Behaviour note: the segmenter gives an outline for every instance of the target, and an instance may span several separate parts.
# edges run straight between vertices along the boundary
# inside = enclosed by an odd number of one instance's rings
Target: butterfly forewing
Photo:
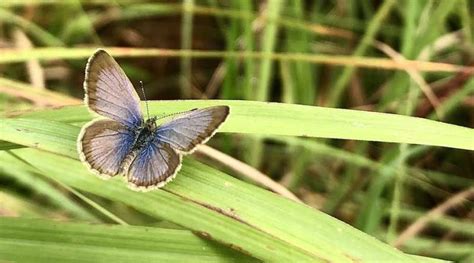
[[[129,127],[138,127],[141,123],[143,119],[139,104],[140,100],[130,81],[123,71],[114,59],[103,50],[98,50],[89,60],[86,69],[86,75],[84,85],[86,95],[84,100],[90,109],[99,114],[119,122]]]
[[[159,140],[169,143],[173,148],[185,153],[190,152],[198,145],[206,142],[214,134],[217,129],[225,120],[229,113],[229,106],[215,106],[206,108],[194,110],[178,115],[178,117],[158,127],[156,135]]]
[[[129,154],[133,147],[134,135],[133,133],[120,123],[112,120],[96,120],[89,123],[81,132],[78,143],[81,160],[87,163],[93,171],[102,176],[113,176],[120,173],[121,165],[126,156]]]

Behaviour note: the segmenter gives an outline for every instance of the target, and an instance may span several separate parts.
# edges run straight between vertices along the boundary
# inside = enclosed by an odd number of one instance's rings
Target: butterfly
[[[119,65],[106,51],[99,49],[89,59],[86,66],[84,86],[85,94],[84,102],[91,111],[102,116],[84,125],[78,137],[77,146],[80,159],[91,171],[105,179],[118,175],[125,175],[129,187],[134,190],[145,191],[161,187],[174,178],[180,169],[183,155],[191,153],[199,144],[203,144],[211,138],[229,114],[229,106],[216,106],[192,110],[175,115],[172,119],[157,125],[158,117],[152,117],[145,120],[139,105],[140,99],[132,84]]]

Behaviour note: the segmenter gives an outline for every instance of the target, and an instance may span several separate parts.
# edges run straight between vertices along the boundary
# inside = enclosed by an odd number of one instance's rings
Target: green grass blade
[[[2,154],[1,160],[9,165],[7,165],[2,167],[2,173],[14,178],[23,185],[28,187],[36,194],[43,198],[46,198],[55,208],[59,207],[81,220],[87,220],[93,222],[100,222],[92,213],[69,198],[65,193],[46,181],[44,177],[37,176],[35,169],[19,160],[12,155]]]
[[[2,216],[17,216],[33,218],[49,217],[53,216],[53,212],[49,208],[45,208],[44,206],[36,204],[31,202],[31,199],[24,198],[16,193],[8,193],[5,191],[0,191],[0,201],[2,212]]]
[[[243,77],[244,79],[242,84],[244,93],[244,99],[249,100],[253,99],[254,79],[256,74],[255,67],[256,66],[253,59],[248,57],[243,60],[243,64],[244,70]],[[255,42],[252,27],[252,18],[248,17],[243,21],[241,26],[243,31],[242,39],[244,44],[243,52],[253,52],[255,49]],[[247,12],[253,10],[253,3],[250,1],[236,1],[240,6],[241,9],[247,11]]]
[[[32,100],[41,101],[46,104],[56,106],[72,104],[77,104],[81,103],[81,100],[56,92],[45,89],[41,89],[37,88],[25,83],[5,78],[0,77],[0,92],[29,99]]]
[[[365,34],[361,40],[360,44],[358,45],[353,54],[355,56],[362,56],[366,51],[373,40],[383,21],[386,17],[392,8],[397,2],[394,0],[385,0],[382,5],[377,12],[368,26]],[[342,72],[336,82],[330,94],[329,101],[331,106],[338,105],[340,98],[354,71],[354,67],[346,67]]]
[[[259,69],[260,75],[258,78],[258,83],[256,89],[255,99],[261,101],[266,101],[268,100],[271,77],[273,66],[273,62],[269,57],[260,61],[260,65]],[[267,55],[269,55],[274,52],[275,47],[278,28],[277,24],[273,22],[269,22],[266,26],[263,33],[261,41],[262,41],[262,52]],[[269,21],[275,21],[279,17],[282,6],[284,1],[273,1],[268,2],[267,10],[266,10]]]
[[[186,101],[165,101],[149,102],[151,115],[165,114],[214,105],[229,105],[231,109],[230,117],[219,131],[226,132],[271,135],[299,136],[388,142],[416,144],[448,147],[461,149],[474,150],[474,130],[469,128],[444,123],[420,118],[400,115],[361,111],[286,104],[243,101],[223,101],[217,100],[207,101],[203,100],[197,101],[190,100]],[[34,113],[30,113],[30,117],[69,122],[85,122],[91,119],[84,107],[66,107],[59,110],[46,111]],[[16,137],[14,129],[12,133],[3,135]],[[14,125],[20,125],[28,120],[19,121]],[[43,126],[48,124],[46,120]],[[5,123],[11,120],[4,120]],[[9,128],[5,124],[4,128]],[[74,136],[67,133],[65,135]]]
[[[173,182],[174,188],[170,189],[169,185],[164,189],[147,193],[140,193],[129,190],[120,178],[105,181],[95,177],[77,160],[31,149],[15,150],[15,153],[52,178],[79,190],[88,192],[117,202],[121,202],[135,209],[153,217],[167,220],[194,231],[197,234],[207,238],[213,239],[258,258],[271,261],[292,259],[304,262],[321,261],[318,257],[298,247],[290,242],[279,239],[254,227],[257,222],[259,226],[265,223],[260,219],[256,222],[250,222],[238,214],[239,208],[234,208],[234,216],[228,212],[232,206],[225,204],[216,205],[199,199],[217,198],[228,197],[219,201],[242,195],[242,193],[234,193],[233,188],[241,189],[243,184],[250,186],[229,177],[224,178],[222,174],[210,173],[209,168],[195,162],[185,162],[179,176]],[[194,187],[201,192],[198,199],[193,198],[186,192],[189,187]],[[211,183],[212,191],[200,187]],[[344,258],[332,253],[324,257]],[[250,206],[249,201],[243,201],[245,205]],[[255,192],[256,187],[248,190]],[[181,187],[188,184],[186,188]]]
[[[220,63],[219,67],[224,67],[225,71],[225,76],[221,86],[221,92],[220,97],[225,99],[236,98],[242,98],[242,89],[234,88],[239,86],[238,81],[239,61],[234,58],[227,58]],[[227,25],[225,33],[226,45],[226,50],[230,52],[236,51],[239,47],[239,37],[240,31],[239,24],[234,20],[230,20]],[[215,75],[221,69],[217,68]]]
[[[183,13],[181,31],[181,50],[192,50],[192,40],[193,18],[193,14],[192,12],[194,4],[194,0],[185,0],[183,4]],[[181,97],[186,98],[190,98],[191,96],[192,79],[191,70],[191,57],[185,56],[180,59],[180,64],[181,76],[180,74],[181,84],[180,86],[181,90]]]
[[[56,153],[52,154],[31,149],[12,150],[19,156],[48,176],[76,189],[92,193],[114,201],[121,202],[151,216],[167,220],[190,229],[202,235],[239,249],[262,260],[276,260],[317,261],[330,260],[340,262],[348,262],[355,258],[362,260],[379,259],[411,261],[404,254],[345,224],[318,211],[230,177],[209,167],[186,158],[180,175],[164,189],[148,193],[139,193],[128,190],[121,180],[104,181],[94,176],[79,162],[75,159],[77,154],[71,152],[75,147],[75,138],[80,128],[57,122],[44,122],[38,129],[38,120],[8,119],[3,122],[0,139],[13,141],[20,144],[31,145],[37,148]],[[72,133],[66,137],[64,133]],[[57,143],[51,138],[57,138]],[[67,155],[63,157],[56,154]],[[7,131],[13,129],[12,133]]]
[[[278,20],[282,8],[285,1],[279,0],[272,0],[267,3],[265,14],[268,18],[267,22],[261,36],[261,50],[263,54],[267,55],[267,57],[261,60],[258,69],[257,83],[253,97],[254,100],[261,101],[267,101],[269,100],[273,69],[274,65],[273,66],[274,61],[270,57],[276,48],[278,31],[278,25],[274,21]],[[245,156],[248,163],[253,166],[258,168],[261,163],[264,145],[260,140],[251,139],[246,141],[248,148],[247,154]]]
[[[0,19],[2,22],[11,23],[21,28],[31,35],[37,40],[43,44],[47,46],[64,46],[64,44],[61,40],[44,29],[26,19],[22,17],[17,15],[9,10],[4,8],[0,8]]]
[[[189,231],[172,229],[165,229],[150,227],[107,225],[95,225],[84,223],[67,223],[33,219],[13,218],[0,218],[0,261],[31,262],[151,262],[185,262],[192,258],[194,262],[253,262],[258,261],[218,244],[198,238]]]
[[[460,259],[464,258],[473,253],[473,245],[471,241],[470,245],[468,242],[464,243],[451,241],[441,241],[433,239],[423,238],[415,238],[410,240],[405,244],[404,249],[410,253],[416,253],[420,254],[427,253],[424,251],[430,251],[433,256],[441,258],[455,258]],[[471,261],[465,261],[468,262],[473,262]]]
[[[106,47],[107,51],[114,57],[190,57],[202,59],[221,58],[250,58],[258,60],[269,58],[273,60],[286,61],[300,61],[312,63],[319,63],[331,65],[343,65],[353,67],[360,67],[395,70],[404,70],[405,64],[398,64],[389,59],[364,57],[325,55],[319,54],[314,55],[298,53],[276,53],[248,52],[238,52],[220,51],[184,50],[145,48]],[[40,48],[19,50],[13,49],[6,50],[0,54],[0,64],[19,62],[24,62],[33,59],[46,60],[69,59],[84,59],[89,57],[98,48],[64,48],[57,47],[53,48]],[[407,65],[415,66],[419,71],[426,72],[458,72],[471,69],[473,67],[468,67],[444,63],[422,61],[406,60]]]

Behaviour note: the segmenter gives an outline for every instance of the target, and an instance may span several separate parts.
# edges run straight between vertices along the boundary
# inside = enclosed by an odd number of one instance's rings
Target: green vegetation
[[[102,261],[237,262],[270,261],[293,262],[437,262],[441,259],[469,262],[474,256],[473,206],[474,194],[474,172],[472,154],[474,149],[473,108],[474,83],[473,6],[469,1],[367,1],[244,1],[188,0],[180,2],[76,0],[72,1],[46,0],[0,1],[0,232],[0,261]],[[161,189],[145,193],[130,191],[122,178],[102,180],[93,175],[78,159],[76,141],[81,126],[93,117],[82,103],[85,60],[99,47],[107,49],[120,63],[133,83],[144,81],[151,115],[161,115],[214,105],[230,105],[231,115],[208,145],[230,156],[218,157],[204,147],[184,158],[183,167],[174,180]]]

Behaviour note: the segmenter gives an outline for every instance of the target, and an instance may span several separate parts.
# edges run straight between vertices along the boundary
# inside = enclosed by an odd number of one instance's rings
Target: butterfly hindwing
[[[168,143],[175,149],[181,152],[186,153],[192,152],[197,145],[204,143],[215,133],[218,128],[225,120],[229,113],[229,106],[214,106],[214,107],[192,110],[179,115],[174,119],[159,126],[156,132],[156,137],[160,140]]]
[[[80,155],[80,159],[88,165],[95,173],[104,177],[109,177],[119,174],[121,170],[121,165],[126,156],[130,153],[133,147],[133,143],[135,137],[133,133],[120,123],[112,120],[107,120],[96,120],[92,121],[83,128],[78,139],[78,148]]]
[[[160,187],[172,180],[180,168],[181,164],[181,155],[174,150],[169,144],[155,140],[143,147],[137,154],[135,158],[131,163],[128,169],[127,178],[130,188],[137,190],[147,190]]]
[[[138,127],[141,123],[143,119],[139,104],[140,100],[133,86],[128,78],[115,60],[107,53],[103,50],[99,49],[89,60],[86,67],[86,74],[84,83],[85,95],[85,102],[92,111],[121,123],[129,127]]]

